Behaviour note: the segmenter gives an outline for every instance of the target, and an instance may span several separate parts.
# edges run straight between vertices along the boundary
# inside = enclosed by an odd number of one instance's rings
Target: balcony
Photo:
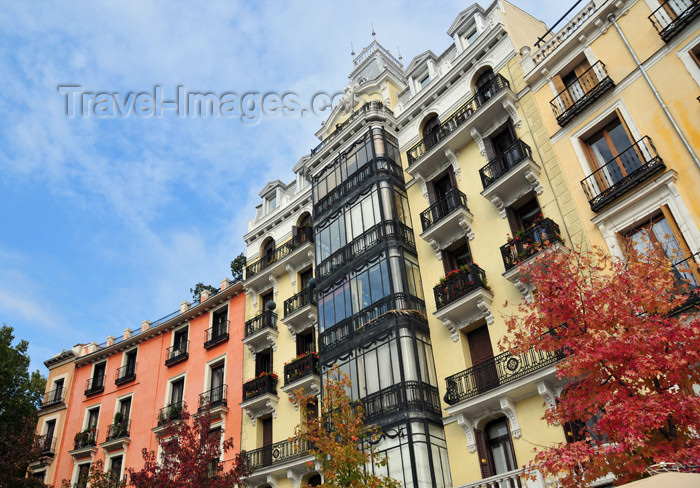
[[[278,379],[276,374],[272,373],[263,373],[257,377],[243,384],[243,400],[240,406],[248,415],[253,426],[257,417],[275,412],[278,399],[276,386]]]
[[[66,388],[62,387],[50,391],[45,393],[43,399],[41,406],[42,409],[47,408],[51,406],[58,405],[64,405],[64,400]]]
[[[135,380],[136,376],[135,372],[137,363],[131,363],[117,369],[115,381],[115,385],[119,386],[128,382]]]
[[[98,431],[94,428],[90,428],[78,433],[74,437],[74,449],[68,452],[75,459],[91,455],[97,451],[97,441]]]
[[[224,321],[216,324],[212,327],[206,330],[206,338],[204,344],[204,349],[209,349],[229,339],[229,320]]]
[[[452,339],[456,342],[459,337],[459,331],[482,319],[486,320],[487,324],[491,324],[494,319],[491,312],[492,294],[486,280],[485,272],[475,264],[452,271],[434,287],[434,295],[437,310],[433,313],[443,324],[451,334]]]
[[[313,288],[307,288],[296,294],[284,302],[284,317],[282,321],[287,327],[294,337],[308,328],[314,326],[317,320],[317,307],[316,290],[314,286]]]
[[[676,34],[692,21],[700,12],[700,2],[697,0],[669,0],[665,2],[649,16],[649,19],[663,40],[667,42]]]
[[[415,239],[412,229],[401,223],[393,220],[383,222],[371,227],[363,233],[325,259],[316,267],[315,271],[317,279],[321,281],[350,263],[355,257],[368,251],[388,240],[395,240],[405,244],[415,249]]]
[[[380,390],[361,399],[366,422],[372,422],[381,417],[401,412],[417,411],[422,412],[429,412],[441,416],[441,410],[438,388],[422,382],[412,381],[407,381]]]
[[[224,384],[204,392],[199,395],[199,402],[198,411],[200,412],[209,411],[211,415],[217,415],[223,412],[228,412],[227,403],[227,385]]]
[[[535,480],[531,480],[526,478],[521,478],[523,468],[520,468],[510,471],[463,485],[457,488],[543,488],[547,486],[539,472]]]
[[[104,391],[104,383],[105,375],[103,374],[88,379],[86,382],[85,396],[91,396],[100,393]]]
[[[277,314],[269,310],[267,310],[252,319],[245,322],[245,334],[243,342],[248,348],[254,358],[257,353],[269,348],[276,349],[276,340],[278,335],[277,324]]]
[[[425,180],[444,163],[448,154],[453,158],[455,152],[459,150],[473,138],[472,131],[477,133],[485,130],[498,119],[502,118],[504,114],[509,114],[515,119],[519,120],[515,108],[517,97],[510,88],[509,82],[498,73],[487,85],[483,87],[464,103],[433,132],[408,149],[406,153],[409,165],[406,171],[412,176],[420,176]]]
[[[541,195],[543,189],[539,181],[540,168],[532,159],[531,147],[519,140],[479,170],[482,183],[484,189],[480,194],[492,202],[499,211],[501,217],[506,219],[506,209],[521,197],[531,191]]]
[[[277,465],[284,465],[286,469],[290,463],[295,466],[298,466],[306,471],[305,464],[311,460],[310,447],[307,442],[296,438],[292,438],[266,446],[246,452],[247,461],[252,474],[256,475],[265,468]],[[285,470],[283,478],[287,475]]]
[[[182,341],[177,344],[166,349],[166,354],[165,365],[169,367],[182,361],[186,360],[189,356],[188,351],[189,341]]]
[[[121,420],[116,420],[107,427],[107,435],[105,441],[99,445],[106,451],[111,451],[123,449],[130,443],[130,419],[123,419]]]
[[[650,138],[645,136],[630,147],[618,154],[618,156],[605,163],[603,166],[581,181],[583,188],[592,210],[596,212],[614,200],[638,186],[656,173],[665,169],[665,164],[658,154]]]
[[[55,449],[56,437],[50,437],[46,434],[36,437],[36,445],[42,457],[53,457],[55,454]]]
[[[307,263],[314,262],[314,238],[313,229],[309,227],[299,228],[299,233],[280,245],[269,255],[263,257],[246,266],[245,281],[245,287],[259,290],[269,285],[270,276],[277,277],[287,272],[287,268],[300,269]]]
[[[302,389],[305,395],[320,395],[320,379],[319,372],[318,353],[314,352],[310,352],[296,358],[284,365],[284,385],[281,389],[288,394],[298,389]]]
[[[673,311],[672,314],[676,314],[685,312],[699,305],[700,305],[700,252],[699,252],[675,264],[672,271],[676,282],[678,286],[678,292],[687,296],[686,302],[678,309]]]
[[[465,234],[470,240],[474,238],[472,228],[473,216],[467,206],[466,196],[454,187],[446,193],[444,197],[436,202],[420,214],[421,222],[423,231],[421,237],[430,244],[435,252],[446,247],[457,238]]]
[[[604,63],[598,61],[555,97],[549,102],[559,125],[563,127],[576,116],[608,90],[614,87],[614,83],[610,78],[607,73]]]
[[[157,418],[157,423],[158,427],[164,426],[170,422],[176,421],[181,419],[183,408],[184,410],[184,402],[181,401],[179,402],[172,403],[160,409]]]

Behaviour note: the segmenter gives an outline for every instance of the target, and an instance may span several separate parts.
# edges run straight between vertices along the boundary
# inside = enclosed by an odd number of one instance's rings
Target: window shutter
[[[427,181],[426,184],[428,196],[429,201],[430,205],[434,204],[436,200],[434,184],[432,181]]]
[[[479,459],[479,463],[481,470],[482,478],[488,478],[494,475],[491,465],[488,448],[485,437],[484,432],[478,429],[474,429],[474,435],[476,440],[477,452]]]
[[[457,187],[457,183],[453,167],[451,166],[452,165],[448,166],[448,173],[450,181],[451,187],[454,189],[458,188]]]
[[[517,231],[524,230],[522,224],[520,220],[514,211],[510,208],[506,208],[506,213],[513,237]]]

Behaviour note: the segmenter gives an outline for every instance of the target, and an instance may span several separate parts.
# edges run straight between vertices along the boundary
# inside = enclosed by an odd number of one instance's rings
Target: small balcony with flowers
[[[321,386],[319,369],[318,352],[307,352],[296,357],[284,364],[284,384],[281,388],[285,393],[290,394],[295,390],[302,389],[305,395],[319,395]]]
[[[98,430],[94,427],[89,427],[75,434],[74,439],[74,449],[69,451],[69,453],[75,460],[91,456],[97,451],[97,442]]]
[[[421,222],[423,231],[420,236],[437,252],[444,247],[457,236],[466,234],[470,240],[474,238],[472,230],[473,215],[467,206],[466,194],[453,187],[440,199],[420,214]]]
[[[301,227],[293,237],[277,246],[268,254],[264,255],[259,259],[247,265],[245,271],[244,285],[246,289],[261,290],[268,286],[271,279],[275,279],[285,273],[290,269],[301,269],[308,263],[313,263],[315,254],[314,245],[314,235],[312,227]]]
[[[174,422],[178,422],[182,418],[182,414],[186,406],[183,401],[171,403],[160,409],[156,418],[157,424],[152,430],[157,436],[164,432],[169,425]]]
[[[121,412],[116,412],[112,424],[107,426],[107,434],[104,442],[99,445],[103,450],[108,451],[123,450],[130,442],[130,424],[131,422],[129,418],[125,418]]]
[[[512,283],[524,297],[528,298],[531,291],[530,287],[522,279],[521,266],[529,263],[541,252],[551,250],[566,250],[563,241],[558,224],[548,218],[544,218],[540,213],[528,229],[516,232],[514,236],[507,235],[507,243],[500,247],[502,257],[505,269],[504,277]]]
[[[284,316],[281,320],[294,337],[298,334],[315,325],[317,320],[317,307],[316,290],[312,279],[312,285],[296,294],[284,302]]]
[[[451,271],[433,288],[434,292],[436,307],[434,314],[450,332],[453,341],[458,341],[459,331],[482,319],[486,320],[487,324],[492,324],[494,319],[491,310],[491,306],[493,299],[493,294],[487,282],[485,272],[475,262]]]
[[[274,372],[260,372],[258,376],[245,382],[242,388],[242,396],[243,400],[239,405],[249,417],[252,424],[254,425],[257,418],[264,415],[270,414],[274,415],[279,398],[277,392],[278,375]]]
[[[257,353],[269,348],[276,349],[276,341],[278,336],[277,319],[277,314],[273,311],[276,306],[273,301],[266,304],[267,309],[262,313],[245,322],[245,326],[243,343],[249,350],[254,360]]]
[[[539,180],[540,168],[533,160],[531,148],[519,139],[512,145],[490,160],[488,164],[481,168],[479,172],[483,188],[481,194],[497,208],[502,218],[506,218],[506,208],[513,204],[517,199],[528,192],[533,191],[537,194],[541,194],[543,190]]]

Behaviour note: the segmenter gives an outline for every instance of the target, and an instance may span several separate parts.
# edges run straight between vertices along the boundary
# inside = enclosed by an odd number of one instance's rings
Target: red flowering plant
[[[276,372],[272,372],[262,371],[257,376],[246,381],[245,383],[251,382],[257,379],[265,377],[269,377],[274,380],[278,380],[278,376]]]
[[[317,360],[318,358],[318,353],[314,351],[310,351],[310,352],[303,353],[298,355],[294,358],[284,363],[284,366],[286,366],[294,363],[308,356],[314,356]]]

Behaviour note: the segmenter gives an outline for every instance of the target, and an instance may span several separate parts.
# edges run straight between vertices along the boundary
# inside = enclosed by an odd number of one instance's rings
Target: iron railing
[[[593,211],[597,211],[613,200],[630,190],[665,168],[665,164],[657,152],[650,138],[645,136],[626,149],[580,182]]]
[[[513,168],[526,159],[532,159],[531,148],[521,140],[517,141],[494,158],[486,165],[479,170],[480,175],[483,187],[485,189],[506,175]]]
[[[269,328],[277,330],[277,314],[270,310],[265,310],[264,312],[245,322],[245,338],[265,328]]]
[[[312,447],[305,440],[301,440],[297,438],[291,438],[274,444],[246,452],[248,466],[251,471],[283,462],[307,455]]]
[[[227,385],[224,384],[204,392],[199,395],[199,405],[198,410],[202,411],[222,406],[227,406]]]
[[[534,224],[528,229],[517,234],[507,243],[500,247],[501,253],[506,272],[509,270],[548,247],[555,242],[563,243],[563,239],[561,238],[559,226],[549,218],[545,218]]]
[[[403,293],[396,293],[384,298],[363,309],[350,317],[346,318],[319,334],[319,343],[320,351],[322,352],[347,339],[357,331],[361,330],[366,331],[381,323],[380,317],[386,317],[388,312],[398,310],[415,312],[419,315],[425,317],[426,310],[424,301],[411,295]]]
[[[507,351],[492,358],[446,378],[446,392],[444,399],[447,404],[452,405],[521,378],[525,376],[555,363],[564,357],[562,353],[547,352],[531,349],[525,353],[514,355]]]
[[[268,255],[266,255],[250,264],[246,266],[246,273],[245,278],[249,279],[274,263],[281,260],[306,243],[313,243],[314,239],[313,229],[309,227],[302,227],[297,234],[287,241],[276,248]]]
[[[433,204],[427,209],[421,212],[420,216],[422,228],[424,232],[458,208],[462,208],[469,212],[466,195],[457,189],[453,188],[446,193],[444,197]]]
[[[314,352],[310,352],[303,356],[284,366],[284,382],[285,386],[303,377],[314,374],[319,375],[318,353]]]
[[[284,311],[285,317],[291,314],[297,310],[307,306],[308,305],[312,305],[316,306],[317,302],[315,288],[306,288],[285,301],[284,304]]]
[[[36,436],[36,440],[35,442],[39,452],[43,456],[51,456],[55,454],[55,447],[56,437],[50,437],[46,434]]]
[[[128,363],[124,366],[117,368],[116,373],[115,384],[120,385],[128,382],[134,380],[136,376],[135,372],[137,364],[136,361],[132,363]]]
[[[249,400],[256,397],[267,393],[277,395],[276,387],[278,379],[271,373],[263,374],[243,384],[243,401]]]
[[[667,0],[649,16],[649,19],[663,40],[667,42],[685,26],[691,22],[700,12],[700,0]]]
[[[485,103],[497,93],[504,89],[510,87],[509,81],[499,74],[496,74],[486,85],[481,87],[477,92],[462,105],[434,131],[426,136],[406,151],[409,166],[419,159],[433,147],[453,132],[467,120]]]
[[[444,280],[434,287],[434,294],[437,308],[440,309],[456,301],[479,288],[488,289],[484,270],[475,264],[471,264],[462,269],[454,270],[447,275]]]
[[[104,386],[105,374],[101,374],[93,377],[86,380],[86,384],[85,395],[88,396],[96,394],[104,391]]]
[[[189,356],[188,352],[189,340],[181,341],[177,344],[166,349],[166,354],[165,365],[170,366],[184,360],[188,358]]]
[[[206,330],[206,339],[204,343],[204,348],[207,349],[219,343],[229,339],[229,321],[225,320],[217,323],[212,327]]]
[[[63,403],[66,389],[64,387],[60,387],[45,393],[43,399],[41,407],[44,408],[56,404]]]
[[[604,63],[598,61],[587,70],[550,101],[550,104],[559,125],[563,127],[565,125],[606,91],[615,86],[608,74]]]
[[[406,381],[406,382],[393,385],[371,394],[361,399],[363,405],[365,421],[370,422],[378,418],[398,412],[411,411],[428,411],[437,415],[441,414],[439,393],[437,388],[422,382],[414,381]]]
[[[107,427],[107,434],[106,441],[129,437],[130,431],[130,419],[124,419],[118,422],[114,422]]]
[[[340,249],[339,249],[321,262],[316,268],[316,274],[319,280],[325,279],[341,266],[350,262],[358,255],[362,254],[388,239],[397,239],[415,249],[415,240],[413,232],[411,228],[398,221],[392,220],[379,223],[367,230]]]
[[[88,447],[96,446],[98,433],[97,429],[92,429],[83,431],[76,434],[74,438],[74,449],[80,449]]]
[[[177,421],[182,417],[182,413],[185,406],[184,401],[178,401],[170,404],[160,409],[157,418],[158,426],[161,426],[168,422],[173,421]]]

